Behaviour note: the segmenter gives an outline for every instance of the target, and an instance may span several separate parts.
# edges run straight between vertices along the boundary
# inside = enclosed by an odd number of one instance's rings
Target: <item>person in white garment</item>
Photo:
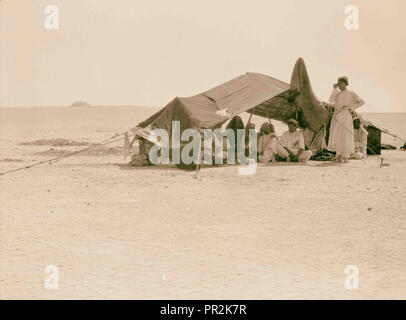
[[[334,106],[334,111],[330,127],[330,132],[328,146],[328,150],[336,152],[336,162],[348,162],[350,155],[354,153],[354,132],[352,116],[352,111],[364,105],[365,102],[354,92],[347,90],[349,82],[347,77],[339,77],[338,83],[334,84],[334,88],[329,100]]]
[[[281,144],[286,151],[284,158],[288,161],[292,161],[307,162],[311,157],[313,153],[309,150],[305,150],[305,141],[304,136],[302,130],[296,130],[299,126],[298,122],[294,119],[291,119],[287,122],[289,130],[283,133],[281,137]]]
[[[276,155],[282,158],[290,157],[288,153],[280,143],[278,138],[275,133],[275,130],[272,124],[268,123],[264,123],[260,129],[257,148],[258,154],[258,161],[263,163],[272,162],[276,162]]]
[[[354,152],[351,156],[352,159],[362,159],[366,157],[367,151],[367,141],[368,133],[362,125],[360,119],[357,118],[353,120],[354,134]]]

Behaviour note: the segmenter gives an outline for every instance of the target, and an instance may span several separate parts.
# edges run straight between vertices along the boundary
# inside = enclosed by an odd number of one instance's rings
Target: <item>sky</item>
[[[190,96],[207,90],[246,72],[259,72],[289,82],[295,61],[300,57],[304,57],[315,94],[323,101],[327,101],[333,85],[339,76],[346,75],[350,81],[350,88],[367,102],[360,112],[406,112],[406,99],[404,74],[406,70],[406,0],[306,0],[170,0],[0,0],[0,106],[65,106],[79,100],[95,105],[117,105],[164,106],[176,96]],[[359,7],[359,30],[346,30],[344,23],[346,18],[345,7],[350,4]],[[43,25],[47,15],[44,11],[47,5],[56,5],[59,9],[59,30],[48,30]]]

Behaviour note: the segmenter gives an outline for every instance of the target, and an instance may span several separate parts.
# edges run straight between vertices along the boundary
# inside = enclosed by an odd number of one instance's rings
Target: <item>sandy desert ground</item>
[[[125,160],[112,148],[97,154],[75,156],[52,165],[45,165],[0,177],[0,299],[49,299],[286,299],[373,299],[406,298],[406,151],[383,151],[384,160],[391,165],[379,169],[379,157],[373,157],[343,165],[324,163],[260,165],[254,176],[239,176],[237,166],[205,168],[198,173],[181,171],[175,168],[137,168],[119,167]],[[44,160],[64,150],[75,150],[83,147],[53,147],[20,144],[41,139],[61,138],[87,142],[97,142],[132,127],[156,109],[125,107],[90,107],[86,108],[20,108],[0,110],[0,171],[6,170]],[[402,136],[406,136],[406,114],[372,114],[368,117]],[[59,268],[59,290],[45,289],[45,268],[50,264]],[[346,290],[344,269],[350,265],[358,266],[359,273],[359,289]],[[390,138],[387,142],[399,145]]]

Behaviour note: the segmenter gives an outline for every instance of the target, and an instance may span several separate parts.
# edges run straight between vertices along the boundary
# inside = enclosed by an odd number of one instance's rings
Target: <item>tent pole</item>
[[[252,108],[249,119],[248,120],[246,127],[248,127],[248,126],[251,122],[251,117],[252,119],[253,112],[255,108],[256,107]]]
[[[272,124],[269,114],[268,109],[264,109],[266,110],[266,115],[270,124],[272,125]]]

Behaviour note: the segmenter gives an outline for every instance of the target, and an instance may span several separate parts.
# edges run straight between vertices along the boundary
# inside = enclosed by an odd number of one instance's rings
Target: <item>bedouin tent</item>
[[[320,131],[329,119],[329,111],[322,102],[317,99],[313,92],[303,58],[298,58],[293,70],[290,84],[259,73],[247,73],[231,80],[212,89],[191,97],[177,97],[155,114],[138,124],[138,128],[145,128],[151,125],[155,128],[165,129],[171,136],[172,121],[179,121],[181,132],[186,129],[193,128],[198,130],[219,128],[229,119],[243,112],[247,112],[270,119],[286,121],[292,118],[298,120],[301,126],[310,129],[316,133]]]
[[[230,118],[243,112],[252,112],[256,115],[282,121],[286,121],[291,118],[297,118],[299,113],[303,114],[301,119],[297,119],[303,127],[308,127],[314,131],[319,131],[328,120],[328,112],[323,103],[319,101],[313,93],[306,67],[303,58],[298,58],[293,71],[290,84],[259,73],[247,73],[231,80],[212,89],[191,97],[177,97],[155,114],[137,125],[141,128],[145,128],[150,125],[166,130],[170,133],[172,121],[176,120],[180,121],[182,131],[189,128],[202,129],[213,129],[219,127]],[[218,114],[218,110],[227,109],[226,117]]]

